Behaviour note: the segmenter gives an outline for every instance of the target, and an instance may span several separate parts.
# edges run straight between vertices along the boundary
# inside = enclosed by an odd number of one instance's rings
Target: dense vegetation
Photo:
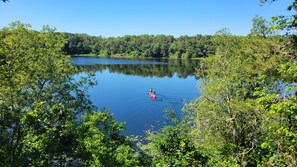
[[[193,102],[188,105],[192,115],[190,122],[194,124],[189,135],[193,138],[195,143],[205,155],[209,157],[209,164],[212,166],[228,166],[238,164],[238,166],[296,166],[296,160],[297,119],[296,86],[296,62],[292,60],[290,56],[286,56],[277,49],[279,44],[275,41],[268,39],[253,37],[242,39],[231,35],[227,32],[220,32],[217,37],[216,42],[220,43],[215,56],[210,57],[204,61],[204,68],[201,68],[200,74],[204,81],[201,87],[202,94],[198,101]]]
[[[8,27],[3,28],[0,33],[0,70],[1,68],[0,79],[0,166],[54,166],[74,165],[115,166],[121,166],[125,164],[131,164],[131,167],[136,161],[132,155],[132,148],[130,142],[123,136],[119,134],[123,129],[123,125],[116,122],[106,110],[99,112],[95,109],[87,98],[86,89],[88,85],[94,84],[91,78],[87,77],[77,81],[73,79],[73,74],[79,72],[79,69],[73,66],[70,58],[62,54],[61,49],[64,45],[64,37],[54,34],[52,29],[45,27],[40,33],[29,29],[29,25],[23,24],[19,22],[14,22]]]
[[[66,36],[67,42],[63,50],[67,54],[73,55],[78,54],[92,54],[97,55],[103,57],[111,56],[122,57],[144,57],[167,58],[190,58],[205,57],[210,54],[214,54],[215,48],[211,41],[211,36],[207,35],[206,36],[198,35],[190,37],[188,36],[183,36],[176,38],[172,37],[174,36],[156,35],[157,36],[151,35],[129,36],[107,38],[90,36],[86,34],[78,34],[62,33]]]
[[[296,166],[297,146],[297,64],[296,35],[290,33],[296,30],[296,17],[289,18],[275,17],[272,27],[267,21],[258,16],[253,21],[253,27],[249,36],[245,37],[233,36],[228,29],[221,29],[211,38],[199,36],[174,39],[169,36],[153,36],[145,35],[136,37],[122,37],[111,39],[102,39],[110,48],[106,51],[106,46],[92,53],[101,52],[111,54],[131,54],[138,50],[143,56],[180,57],[205,57],[199,65],[197,74],[203,81],[200,88],[201,92],[201,97],[186,105],[184,109],[186,115],[182,120],[178,120],[170,109],[166,112],[171,124],[163,128],[158,132],[148,132],[146,143],[138,143],[136,149],[129,139],[121,134],[124,129],[124,125],[115,121],[105,108],[99,112],[89,101],[86,89],[95,83],[91,74],[87,77],[75,81],[72,76],[83,69],[71,65],[70,57],[62,54],[69,45],[70,34],[56,33],[54,29],[46,27],[40,32],[30,29],[29,25],[18,22],[14,22],[0,31],[0,166],[7,166]],[[200,51],[188,49],[201,42],[200,37],[210,46],[205,55]],[[280,36],[273,36],[273,29],[284,29],[288,30],[288,34]],[[142,36],[144,41],[136,47],[125,42],[127,38],[137,42]],[[89,40],[93,47],[100,47],[101,42]],[[187,49],[175,52],[169,50],[174,46]],[[288,9],[296,10],[296,1]],[[110,42],[119,41],[120,45],[114,43]],[[150,40],[154,42],[145,43]],[[191,41],[191,45],[186,44]],[[181,56],[171,56],[177,54]],[[182,56],[187,54],[192,56]]]
[[[151,166],[285,166],[296,166],[297,145],[297,50],[296,35],[290,33],[296,32],[296,14],[291,17],[274,17],[271,24],[257,15],[253,21],[253,26],[249,37],[240,37],[232,35],[227,29],[220,30],[212,37],[212,43],[217,46],[215,54],[203,59],[197,74],[203,81],[200,87],[201,97],[186,105],[184,109],[187,114],[182,121],[178,121],[174,116],[170,118],[177,124],[164,127],[161,131],[148,134],[149,143],[140,147]],[[286,35],[271,38],[274,29],[284,29],[288,30]],[[294,1],[288,10],[296,10],[297,3]]]

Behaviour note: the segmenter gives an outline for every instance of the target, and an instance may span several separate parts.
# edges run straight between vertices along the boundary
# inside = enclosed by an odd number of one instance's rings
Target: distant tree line
[[[169,36],[163,35],[149,35],[145,34],[136,36],[137,35],[128,35],[121,37],[112,37],[108,38],[91,36],[86,34],[78,34],[64,33],[67,40],[67,42],[63,50],[65,54],[71,55],[84,54],[94,54],[102,57],[115,56],[119,57],[123,56],[127,57],[139,57],[172,58],[192,58],[205,57],[208,55],[215,53],[215,47],[211,41],[212,36],[208,35],[182,36],[176,38],[170,35]]]

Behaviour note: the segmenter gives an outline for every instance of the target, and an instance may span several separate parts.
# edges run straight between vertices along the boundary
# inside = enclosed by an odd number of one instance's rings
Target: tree
[[[290,16],[273,16],[272,18],[272,22],[275,23],[275,24],[271,27],[275,29],[286,30],[291,30],[296,31],[297,23],[297,14],[295,14],[294,14]],[[297,2],[294,0],[293,1],[288,7],[287,10],[290,11],[295,11],[295,13],[296,13],[297,9]],[[267,2],[274,2],[278,0],[260,0],[260,4],[263,5]]]
[[[249,35],[256,36],[264,37],[265,38],[271,35],[272,33],[273,32],[269,29],[270,27],[269,23],[264,19],[260,16],[257,15],[254,19],[253,17],[253,26]]]
[[[261,148],[258,142],[263,141],[263,131],[261,126],[264,120],[264,112],[258,104],[254,95],[254,91],[259,87],[274,82],[274,77],[276,72],[277,64],[275,60],[276,57],[271,54],[275,44],[268,39],[252,37],[237,37],[232,35],[228,29],[222,29],[216,33],[213,42],[217,47],[216,54],[202,61],[202,65],[199,76],[201,76],[201,97],[187,106],[193,117],[190,120],[189,124],[193,124],[192,135],[192,140],[209,159],[209,166],[229,166],[233,165],[244,166],[257,166],[258,163],[265,154],[261,154]]]
[[[53,34],[54,30],[46,26],[40,33],[33,30],[29,30],[30,25],[19,22],[14,22],[8,27],[3,28],[1,32],[1,78],[0,97],[1,101],[0,105],[1,113],[1,153],[1,163],[5,166],[20,166],[24,164],[51,164],[66,161],[69,155],[73,151],[71,145],[76,144],[71,130],[75,124],[75,116],[83,110],[92,108],[85,96],[85,91],[80,88],[79,83],[75,83],[72,79],[73,74],[78,71],[71,63],[70,59],[61,54],[61,49],[64,44],[64,37]],[[67,141],[72,140],[72,142]]]
[[[83,117],[83,123],[79,125],[78,130],[80,135],[78,142],[79,147],[77,150],[80,156],[86,162],[85,165],[88,166],[138,166],[138,161],[136,155],[130,142],[126,137],[120,134],[124,129],[124,124],[115,121],[110,113],[108,113],[107,109],[104,109],[100,112],[85,113]]]
[[[285,31],[287,35],[283,39],[280,44],[280,51],[278,52],[281,59],[279,68],[278,69],[279,81],[269,86],[259,89],[258,94],[259,98],[258,101],[261,106],[267,111],[265,119],[265,126],[268,136],[261,146],[269,151],[267,157],[267,164],[275,164],[279,166],[296,166],[297,147],[296,143],[297,137],[297,129],[296,125],[297,121],[297,108],[296,104],[297,100],[297,90],[296,86],[297,76],[297,61],[296,57],[297,53],[296,36],[295,34],[297,25],[297,14],[290,16],[273,16],[272,20],[274,24],[271,28]],[[297,11],[297,4],[294,0],[287,10],[292,11],[290,10]],[[278,89],[271,89],[271,87],[275,87]],[[268,1],[261,1],[264,3]],[[270,2],[277,1],[274,0]]]
[[[141,155],[142,159],[141,159],[144,166],[185,166],[183,167],[192,166],[205,166],[208,160],[206,156],[202,155],[199,148],[195,147],[194,143],[190,139],[188,135],[189,126],[178,120],[174,113],[174,111],[170,109],[166,109],[166,116],[169,120],[171,125],[163,127],[160,132],[153,132],[149,131],[147,139],[148,139],[148,144],[142,144],[138,143],[141,150]]]
[[[123,128],[121,124],[116,123],[112,116],[105,111],[97,111],[88,98],[86,91],[88,87],[94,83],[90,75],[77,80],[73,79],[74,75],[80,72],[79,68],[72,65],[70,57],[62,54],[62,49],[65,43],[65,37],[61,34],[54,33],[55,29],[52,29],[47,26],[40,32],[29,29],[30,25],[18,21],[13,23],[8,27],[4,27],[0,33],[0,115],[0,166],[61,166],[82,164],[94,164],[98,163],[104,166],[108,165],[107,163],[127,165],[126,163],[134,163],[133,156],[130,157],[132,148],[127,139],[123,136],[119,134]],[[110,163],[101,158],[100,161],[94,157],[95,153],[100,152],[101,147],[92,147],[92,142],[103,147],[113,146],[112,150],[99,154],[105,157],[112,157],[114,158]],[[97,138],[98,134],[105,140],[100,140]]]

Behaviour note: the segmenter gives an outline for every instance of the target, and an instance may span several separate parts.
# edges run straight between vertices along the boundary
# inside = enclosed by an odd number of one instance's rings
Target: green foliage
[[[134,155],[132,147],[128,140],[120,134],[123,129],[123,125],[116,122],[110,114],[105,110],[101,112],[95,110],[88,98],[86,91],[89,86],[95,84],[90,75],[86,77],[75,80],[72,77],[80,71],[77,67],[73,66],[70,57],[62,54],[62,49],[66,41],[64,35],[53,32],[56,30],[45,26],[41,33],[30,29],[30,25],[19,22],[14,22],[8,27],[3,28],[0,32],[0,135],[0,166],[82,166],[86,165],[117,166],[135,166],[138,162]]]
[[[276,81],[285,79],[283,74],[280,70],[284,64],[288,64],[288,59],[273,54],[277,52],[279,44],[275,42],[275,38],[268,39],[252,37],[247,38],[232,36],[227,29],[221,29],[214,37],[213,42],[217,47],[216,54],[202,61],[199,74],[202,78],[202,84],[200,89],[202,93],[200,99],[189,104],[186,108],[193,117],[188,121],[195,125],[191,132],[193,142],[200,147],[201,151],[210,158],[208,164],[211,166],[230,166],[234,165],[247,166],[252,166],[268,164],[273,161],[271,157],[277,157],[274,161],[279,161],[281,156],[286,158],[281,162],[288,165],[295,165],[296,145],[292,144],[295,140],[296,131],[291,129],[296,123],[295,118],[296,114],[295,109],[296,98],[292,94],[288,96],[290,100],[276,103],[276,99],[280,100],[281,94]],[[271,113],[282,113],[281,115],[277,114],[273,116]],[[278,91],[280,95],[271,94]],[[280,152],[280,144],[283,150]],[[279,120],[283,123],[278,124]],[[286,125],[283,120],[286,120]]]
[[[252,19],[253,23],[253,26],[249,35],[263,37],[267,37],[271,35],[272,33],[271,29],[270,31],[270,26],[268,22],[260,16],[256,15],[256,17]]]
[[[271,27],[272,29],[279,30],[284,30],[288,33],[292,32],[295,33],[296,33],[297,23],[297,13],[296,15],[297,7],[297,2],[294,0],[293,0],[291,4],[289,6],[288,4],[287,10],[290,11],[294,11],[296,12],[289,16],[280,15],[282,16],[272,16],[272,20],[271,20],[273,24]],[[278,0],[260,0],[261,5],[262,5],[266,2],[273,2]]]
[[[262,126],[266,133],[265,139],[261,145],[262,148],[268,150],[263,162],[267,166],[296,166],[297,145],[296,144],[297,129],[296,125],[297,113],[296,103],[297,101],[296,97],[297,93],[296,84],[297,77],[296,46],[296,35],[287,35],[282,42],[281,49],[277,52],[282,56],[277,69],[278,80],[282,82],[274,82],[261,88],[254,93],[259,97],[257,101],[261,107],[267,111],[265,115],[265,124]],[[271,26],[272,29],[281,30],[286,30],[287,34],[295,33],[296,29],[296,14],[289,16],[273,16],[271,21],[275,24]],[[289,6],[287,10],[292,11],[290,10],[296,11],[296,1],[293,1]]]
[[[46,164],[65,160],[64,156],[72,151],[67,149],[63,152],[57,152],[50,157],[40,155],[42,150],[50,154],[54,152],[44,148],[51,149],[50,145],[54,143],[63,145],[64,141],[60,135],[61,133],[72,134],[67,132],[68,126],[75,115],[82,108],[88,108],[87,100],[70,93],[80,91],[72,81],[72,74],[77,71],[71,64],[70,58],[61,54],[61,49],[64,44],[64,37],[52,33],[52,29],[45,27],[41,33],[27,29],[30,26],[19,22],[13,22],[10,27],[3,28],[1,32],[1,73],[0,104],[1,116],[0,118],[3,123],[0,130],[1,136],[1,150],[7,154],[1,154],[1,162],[5,166],[18,166],[22,164]],[[30,162],[32,158],[36,162]],[[56,135],[58,138],[51,138]],[[45,130],[49,127],[49,131]]]
[[[123,124],[116,122],[110,114],[109,114],[105,108],[103,111],[99,112],[86,113],[83,117],[82,124],[78,127],[80,136],[78,140],[80,147],[78,151],[79,154],[84,154],[83,156],[87,166],[137,166],[138,162],[133,152],[133,149],[130,143],[125,137],[120,135],[124,128]]]
[[[172,110],[167,110],[167,116],[171,121],[172,125],[163,127],[160,132],[152,132],[148,131],[148,135],[147,139],[149,144],[139,144],[141,151],[143,163],[146,166],[202,166],[206,164],[208,158],[200,153],[199,150],[190,139],[188,135],[189,126],[184,124],[178,120]]]
[[[284,87],[279,88],[280,90],[274,92],[270,91],[266,93],[261,93],[260,98],[258,98],[258,103],[264,108],[268,111],[265,116],[265,121],[263,125],[266,131],[267,136],[261,145],[262,148],[269,150],[269,153],[265,159],[269,164],[278,164],[278,166],[296,166],[296,159],[295,159],[297,151],[296,140],[297,142],[297,110],[296,95],[293,95],[291,90],[292,86],[285,86],[290,88],[284,91]],[[277,85],[279,87],[281,86]]]
[[[67,42],[64,47],[63,50],[66,54],[74,55],[75,54],[85,54],[92,53],[90,52],[95,49],[93,47],[97,41],[101,39],[101,37],[96,37],[90,36],[86,34],[74,34],[66,33],[64,34],[67,40]]]
[[[99,37],[89,36],[85,34],[73,34],[65,33],[67,42],[63,50],[66,54],[74,55],[91,53],[98,55],[101,57],[125,57],[129,56],[136,57],[144,57],[167,58],[190,58],[205,57],[210,54],[214,53],[215,49],[211,42],[211,36],[206,36],[198,35],[190,37],[188,36],[182,36],[178,38],[174,38],[173,36],[157,35],[156,36],[150,35],[128,36],[107,38]]]

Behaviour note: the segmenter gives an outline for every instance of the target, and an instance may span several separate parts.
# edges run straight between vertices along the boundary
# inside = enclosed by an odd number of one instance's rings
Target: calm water
[[[73,57],[73,64],[83,66],[85,70],[91,70],[95,72],[95,77],[98,83],[97,85],[88,90],[92,101],[99,109],[104,107],[108,108],[109,112],[113,113],[114,117],[117,121],[125,122],[126,127],[125,134],[128,135],[144,135],[146,130],[151,129],[158,130],[164,123],[164,110],[170,106],[178,115],[181,115],[181,110],[184,104],[190,100],[198,97],[199,93],[196,85],[198,81],[194,75],[194,68],[198,62],[183,61],[151,60],[135,60],[115,59],[88,57]],[[148,91],[150,88],[154,88],[157,94],[157,98],[153,101],[148,95]]]

